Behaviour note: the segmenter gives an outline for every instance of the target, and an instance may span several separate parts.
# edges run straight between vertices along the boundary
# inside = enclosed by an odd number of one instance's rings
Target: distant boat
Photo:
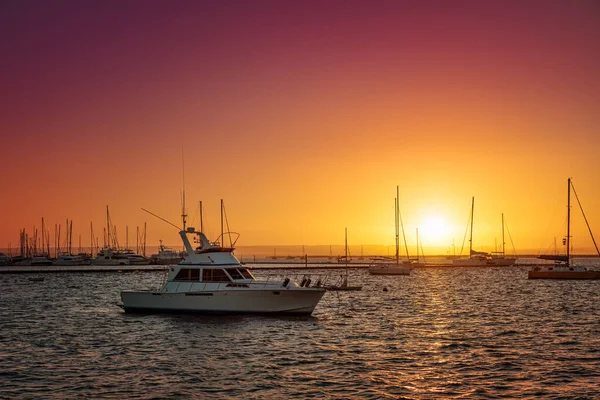
[[[151,255],[150,259],[152,264],[161,265],[170,265],[177,264],[181,261],[183,257],[177,252],[163,245],[162,240],[160,242],[158,253]]]
[[[116,249],[108,248],[102,248],[98,253],[95,258],[92,259],[92,264],[95,265],[107,266],[122,265],[130,265],[129,257],[124,253]]]
[[[416,259],[411,260],[410,264],[408,264],[412,267],[422,267],[426,265],[424,252],[421,252],[422,254],[423,261],[421,262],[419,254],[419,238],[418,227],[416,230]]]
[[[409,275],[411,270],[411,261],[408,252],[408,248],[406,246],[407,255],[408,260],[406,261],[400,262],[399,257],[399,239],[400,227],[399,194],[399,188],[397,185],[397,195],[395,201],[395,262],[384,258],[375,258],[369,268],[369,273],[373,275]],[[406,240],[403,228],[402,229],[403,237],[406,245]]]
[[[33,256],[31,259],[30,265],[33,266],[49,266],[53,265],[53,261],[48,258],[49,257],[42,255],[38,255],[40,256]]]
[[[473,250],[473,235],[474,213],[474,198],[473,196],[470,218],[470,225],[469,254],[469,258],[452,258],[453,265],[460,266],[512,266],[516,261],[516,257],[506,257],[504,250],[505,243],[504,236],[504,217],[502,213],[502,252],[494,253],[490,254],[490,253]]]
[[[91,261],[90,259],[81,255],[62,254],[52,263],[57,266],[73,266],[90,265]]]
[[[124,249],[123,253],[127,258],[129,262],[129,265],[149,265],[151,260],[147,257],[138,254],[129,249]]]
[[[362,285],[357,285],[351,286],[348,282],[348,271],[349,269],[348,264],[351,259],[349,259],[347,237],[347,228],[345,228],[345,256],[338,258],[338,262],[344,262],[346,266],[345,269],[345,275],[341,275],[340,280],[337,284],[326,286],[326,289],[332,291],[358,291],[362,290]]]
[[[578,198],[570,178],[568,178],[567,213],[567,233],[566,237],[563,241],[566,245],[566,255],[539,255],[539,259],[554,261],[556,264],[549,266],[537,266],[528,272],[528,279],[553,279],[576,280],[596,280],[600,279],[600,271],[596,270],[592,270],[579,266],[571,265],[570,240],[571,236],[570,231],[571,218],[570,211],[570,207],[571,188],[572,188],[577,200],[589,230],[590,235],[598,253],[600,256],[600,251],[597,246],[594,238]]]
[[[10,263],[11,259],[11,258],[3,253],[0,252],[0,265],[7,265]]]

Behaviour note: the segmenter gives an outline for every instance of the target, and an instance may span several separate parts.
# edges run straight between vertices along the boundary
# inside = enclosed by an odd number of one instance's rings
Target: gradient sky
[[[475,196],[475,248],[492,251],[501,238],[501,212],[505,217],[517,251],[541,252],[564,234],[567,177],[572,177],[592,228],[600,235],[600,4],[594,1],[1,1],[0,8],[0,86],[2,193],[0,200],[0,247],[17,246],[19,229],[40,226],[42,217],[52,226],[72,218],[75,233],[88,245],[90,220],[101,238],[107,204],[124,243],[125,225],[132,231],[148,222],[148,245],[157,245],[159,240],[179,246],[176,230],[141,211],[143,207],[179,224],[183,146],[187,200],[191,220],[198,201],[203,200],[208,231],[214,239],[219,229],[219,199],[224,198],[231,229],[241,233],[240,245],[343,244],[345,227],[349,228],[350,244],[393,244],[395,186],[400,185],[400,206],[409,243],[414,243],[416,227],[420,227],[424,247],[444,252],[452,242],[461,245],[470,209],[471,196]],[[581,215],[574,213],[574,246],[592,249]]]

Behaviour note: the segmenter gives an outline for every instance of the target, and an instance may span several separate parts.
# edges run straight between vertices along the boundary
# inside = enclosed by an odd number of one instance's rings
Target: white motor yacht
[[[75,266],[90,265],[91,263],[90,259],[81,255],[74,255],[66,253],[67,254],[62,254],[54,261],[54,265],[59,266]]]
[[[131,250],[127,249],[122,253],[127,257],[128,261],[128,265],[146,265],[150,264],[150,260],[149,258],[134,252]]]
[[[116,250],[109,248],[102,248],[98,253],[95,258],[92,259],[92,265],[101,265],[105,266],[116,265],[130,265],[130,260],[127,254],[121,251]]]
[[[299,284],[287,278],[282,281],[257,280],[248,268],[242,266],[233,253],[233,242],[231,247],[223,247],[219,241],[211,243],[203,233],[190,227],[179,232],[188,255],[179,264],[169,267],[167,281],[158,290],[140,291],[121,291],[122,308],[127,312],[185,312],[226,314],[241,313],[310,315],[316,307],[326,290],[319,282],[311,287],[311,279],[305,279]],[[187,234],[195,235],[200,247],[194,251]]]
[[[159,250],[157,254],[152,254],[150,258],[151,264],[162,265],[170,265],[177,264],[182,261],[182,256],[177,252],[163,245],[161,239],[159,247]]]

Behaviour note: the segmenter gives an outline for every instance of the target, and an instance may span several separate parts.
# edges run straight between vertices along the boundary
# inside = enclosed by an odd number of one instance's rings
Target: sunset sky
[[[128,225],[132,244],[136,227],[148,223],[147,245],[157,246],[159,239],[176,246],[181,245],[175,229],[140,210],[145,208],[179,225],[184,172],[189,221],[198,227],[197,204],[203,200],[207,232],[214,240],[219,233],[219,199],[224,199],[231,230],[241,233],[238,245],[342,245],[346,226],[350,245],[394,244],[394,196],[400,187],[400,207],[409,245],[414,244],[417,227],[426,252],[445,254],[452,242],[462,245],[473,195],[475,199],[474,248],[491,252],[501,241],[501,213],[505,218],[517,252],[543,252],[565,233],[567,177],[572,177],[592,229],[600,237],[600,6],[598,1],[60,1],[4,0],[0,4],[0,114],[1,144],[0,248],[18,245],[19,229],[40,228],[42,216],[52,226],[73,219],[73,234],[89,246],[91,221],[101,244],[107,204],[122,243]],[[576,203],[573,209],[574,248],[590,252],[594,248]]]

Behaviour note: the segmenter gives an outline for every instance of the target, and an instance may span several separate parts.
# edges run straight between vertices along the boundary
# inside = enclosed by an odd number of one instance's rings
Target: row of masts
[[[30,235],[24,227],[19,232],[19,252],[20,256],[25,257],[44,256],[48,257],[52,256],[52,249],[55,258],[61,255],[73,255],[73,220],[66,219],[65,229],[61,224],[54,224],[54,242],[52,247],[50,232],[43,216],[41,219],[41,230],[34,226]],[[128,226],[126,226],[126,240],[125,247],[121,248],[118,240],[117,229],[116,225],[113,225],[110,216],[109,210],[107,205],[106,210],[106,217],[107,225],[103,230],[103,244],[102,248],[114,250],[129,250],[129,233]],[[139,226],[136,227],[136,253],[146,256],[146,224],[145,222],[142,233]],[[90,254],[92,257],[100,251],[99,238],[95,235],[92,221],[90,224]],[[79,234],[78,241],[78,254],[83,254],[81,233]],[[9,242],[9,253],[13,252]],[[62,235],[65,239],[60,239]]]

